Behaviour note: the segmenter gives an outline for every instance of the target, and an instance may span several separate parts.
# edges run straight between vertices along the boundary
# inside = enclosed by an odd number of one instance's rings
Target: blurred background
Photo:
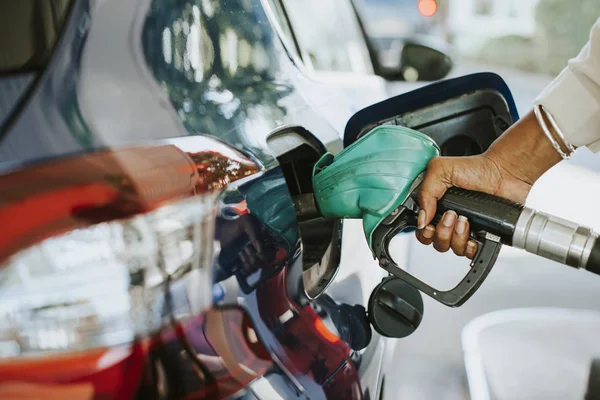
[[[600,7],[600,0],[439,0],[435,1],[401,0],[360,0],[367,32],[381,52],[391,50],[403,40],[415,35],[427,35],[439,38],[453,45],[457,55],[464,61],[477,62],[507,67],[513,67],[524,71],[552,75],[558,74],[568,59],[576,55],[588,38],[590,28],[597,18]]]
[[[437,44],[439,48],[450,54],[455,64],[451,76],[486,70],[500,73],[511,86],[521,113],[528,111],[533,97],[555,76],[565,67],[569,58],[576,56],[588,39],[591,27],[600,14],[600,0],[390,0],[358,0],[357,4],[363,17],[366,31],[376,49],[381,63],[391,68],[395,67],[404,42],[415,38]]]
[[[587,378],[590,356],[600,356],[600,343],[596,340],[600,331],[600,281],[580,271],[570,270],[505,247],[492,273],[473,299],[458,309],[449,309],[426,297],[424,319],[418,333],[398,342],[396,352],[397,364],[388,367],[398,372],[386,385],[386,393],[392,398],[425,399],[467,399],[467,371],[470,371],[471,395],[489,399],[478,387],[476,364],[487,372],[487,383],[501,399],[557,399],[578,398]],[[497,72],[507,82],[514,96],[521,116],[528,112],[535,97],[566,65],[570,57],[576,56],[588,39],[590,28],[600,15],[600,0],[358,0],[357,5],[381,64],[393,69],[406,42],[418,40],[451,56],[454,66],[448,77],[483,71]],[[600,226],[600,212],[595,211],[600,187],[600,157],[582,148],[569,161],[561,162],[535,184],[526,205],[591,226]],[[468,263],[450,253],[440,254],[414,241],[410,252],[409,271],[425,280],[446,288],[453,286]],[[390,95],[406,90],[405,83],[390,82]],[[523,378],[515,381],[515,373]],[[481,326],[494,327],[485,331]]]

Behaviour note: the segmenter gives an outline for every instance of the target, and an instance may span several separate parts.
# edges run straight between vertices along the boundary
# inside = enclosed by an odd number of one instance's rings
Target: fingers
[[[463,216],[459,216],[454,228],[454,233],[452,236],[450,245],[454,253],[459,256],[464,256],[466,252],[467,245],[469,238],[469,224],[467,218]]]
[[[424,229],[420,230],[417,230],[416,233],[417,238],[422,244],[426,245],[430,245],[433,241],[433,240],[435,233],[435,228],[431,225],[427,225]]]
[[[450,248],[451,242],[454,231],[456,221],[458,217],[455,211],[447,211],[443,216],[441,220],[438,224],[436,228],[436,232],[433,241],[433,247],[439,252],[446,253]]]
[[[457,215],[454,211],[447,211],[435,228],[429,224],[423,229],[417,230],[416,234],[418,241],[425,245],[429,245],[433,243],[433,247],[439,252],[444,253],[451,249],[457,256],[464,256],[472,260],[477,252],[477,246],[476,242],[470,239],[470,226],[466,217]]]
[[[418,229],[424,229],[432,220],[435,214],[438,199],[440,200],[450,185],[448,177],[443,164],[443,160],[439,158],[435,158],[428,163],[427,172],[419,193],[419,205],[421,209],[418,216],[418,222],[417,220]]]
[[[454,232],[452,236],[451,243],[451,247],[454,253],[459,256],[465,256],[470,259],[473,259],[477,251],[477,246],[476,242],[470,239],[470,226],[467,218],[463,216],[459,216],[455,225]]]
[[[478,247],[475,241],[470,240],[467,245],[466,253],[466,257],[470,259],[472,259],[475,257],[477,250]]]

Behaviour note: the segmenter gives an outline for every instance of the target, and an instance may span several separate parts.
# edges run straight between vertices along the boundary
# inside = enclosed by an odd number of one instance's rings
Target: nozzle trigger
[[[472,237],[478,244],[478,249],[476,255],[471,263],[471,269],[456,287],[447,291],[438,290],[426,284],[398,266],[389,253],[389,244],[397,234],[409,227],[416,227],[417,221],[417,213],[415,208],[400,206],[385,219],[373,232],[372,248],[381,268],[441,303],[450,307],[458,307],[465,303],[479,288],[495,264],[502,245],[498,236],[483,231],[472,233]]]

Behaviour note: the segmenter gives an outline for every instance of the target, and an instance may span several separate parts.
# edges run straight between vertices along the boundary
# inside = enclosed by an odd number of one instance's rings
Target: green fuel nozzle
[[[430,160],[440,154],[440,149],[433,140],[424,134],[407,127],[391,126],[379,126],[334,157],[330,152],[322,156],[315,166],[313,172],[313,184],[314,198],[321,213],[326,218],[361,218],[367,241],[374,255],[373,232],[393,211],[406,202],[410,195],[413,184],[426,168]]]

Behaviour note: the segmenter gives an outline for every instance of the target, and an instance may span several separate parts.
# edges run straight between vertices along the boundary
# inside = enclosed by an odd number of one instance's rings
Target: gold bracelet
[[[545,120],[542,115],[541,105],[537,104],[534,107],[534,112],[540,126],[542,130],[554,148],[559,154],[562,158],[566,160],[570,158],[570,154],[565,153],[556,140],[547,125]]]

